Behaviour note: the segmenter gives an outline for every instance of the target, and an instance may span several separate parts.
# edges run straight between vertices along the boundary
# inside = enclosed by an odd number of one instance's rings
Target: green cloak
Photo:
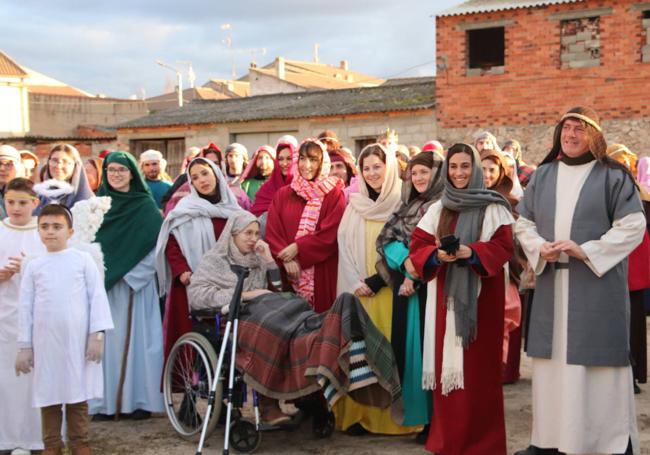
[[[96,236],[96,241],[100,243],[104,256],[104,261],[106,269],[105,280],[105,286],[108,291],[113,286],[145,257],[155,247],[162,222],[162,216],[158,208],[133,156],[126,152],[113,152],[107,155],[103,163],[103,171],[102,180],[97,196],[110,196],[112,201],[110,210],[105,214],[103,222]],[[132,178],[128,192],[115,191],[108,182],[107,166],[111,163],[117,163],[129,168]]]

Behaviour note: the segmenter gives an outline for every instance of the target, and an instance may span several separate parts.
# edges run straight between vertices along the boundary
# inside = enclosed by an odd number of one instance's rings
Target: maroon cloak
[[[506,455],[506,440],[503,397],[501,381],[502,369],[503,327],[505,303],[505,286],[503,266],[513,254],[513,236],[511,226],[505,225],[499,228],[488,242],[477,241],[468,245],[480,260],[480,264],[471,267],[481,278],[481,291],[478,299],[477,318],[477,337],[464,352],[464,388],[453,391],[446,396],[442,396],[440,379],[446,316],[447,312],[443,297],[443,292],[447,265],[427,267],[426,262],[437,250],[435,237],[416,227],[413,233],[410,249],[410,257],[418,273],[427,282],[437,276],[437,294],[435,354],[436,387],[434,391],[434,410],[426,450],[447,455]]]
[[[296,194],[290,186],[285,186],[277,191],[269,208],[266,229],[266,238],[274,257],[289,244],[296,242],[299,251],[297,260],[302,268],[315,266],[314,275],[314,309],[318,314],[327,311],[332,305],[336,297],[338,258],[338,252],[337,231],[345,209],[345,196],[340,188],[334,188],[324,197],[315,232],[296,240],[295,238],[306,201]],[[283,267],[282,261],[278,261],[283,277],[283,285],[286,290],[292,290]]]
[[[175,342],[183,335],[192,329],[191,318],[190,320],[187,294],[185,286],[180,281],[180,275],[185,272],[192,271],[183,254],[177,241],[173,235],[170,235],[166,246],[165,253],[167,259],[170,265],[172,278],[172,285],[166,299],[163,321],[164,353],[164,358],[167,358]],[[227,220],[219,218],[212,218],[212,222],[214,230],[215,240],[218,240]]]

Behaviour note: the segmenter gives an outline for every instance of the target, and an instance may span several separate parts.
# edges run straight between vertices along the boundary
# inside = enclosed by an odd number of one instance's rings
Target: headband
[[[39,198],[23,191],[11,189],[12,190],[8,190],[5,194],[5,199],[10,198],[14,199],[31,200],[36,200]]]
[[[560,122],[561,122],[568,118],[575,118],[583,121],[595,128],[598,132],[602,132],[601,128],[595,121],[588,117],[584,115],[578,113],[574,113],[570,112],[571,113],[567,113],[561,118]]]

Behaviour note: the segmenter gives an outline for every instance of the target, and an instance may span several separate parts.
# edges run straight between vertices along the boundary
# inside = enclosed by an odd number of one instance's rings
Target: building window
[[[645,35],[645,42],[641,50],[641,62],[650,62],[650,10],[643,11],[643,18],[641,21],[641,26]]]
[[[375,136],[370,136],[372,137],[367,137],[355,138],[355,157],[359,158],[358,157],[361,151],[367,146],[371,144],[373,144],[377,142],[377,137]]]
[[[594,67],[600,65],[600,16],[590,17],[571,19],[561,21],[561,68],[575,68]]]
[[[131,140],[129,146],[130,150],[137,160],[141,153],[147,150],[152,149],[160,151],[166,159],[167,163],[166,172],[174,179],[179,173],[185,153],[185,140],[182,138],[176,138],[174,139],[158,139],[136,140]]]
[[[492,27],[479,29],[467,30],[468,75],[478,75],[486,73],[498,74],[503,73],[505,62],[505,27]]]

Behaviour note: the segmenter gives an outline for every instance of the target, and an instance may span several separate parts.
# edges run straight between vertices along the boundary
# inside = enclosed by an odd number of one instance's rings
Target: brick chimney
[[[276,75],[279,79],[284,80],[286,76],[285,67],[285,59],[282,57],[277,57],[275,63]]]
[[[341,60],[340,63],[340,69],[345,70],[343,71],[348,71],[349,69],[349,67],[348,60]]]

